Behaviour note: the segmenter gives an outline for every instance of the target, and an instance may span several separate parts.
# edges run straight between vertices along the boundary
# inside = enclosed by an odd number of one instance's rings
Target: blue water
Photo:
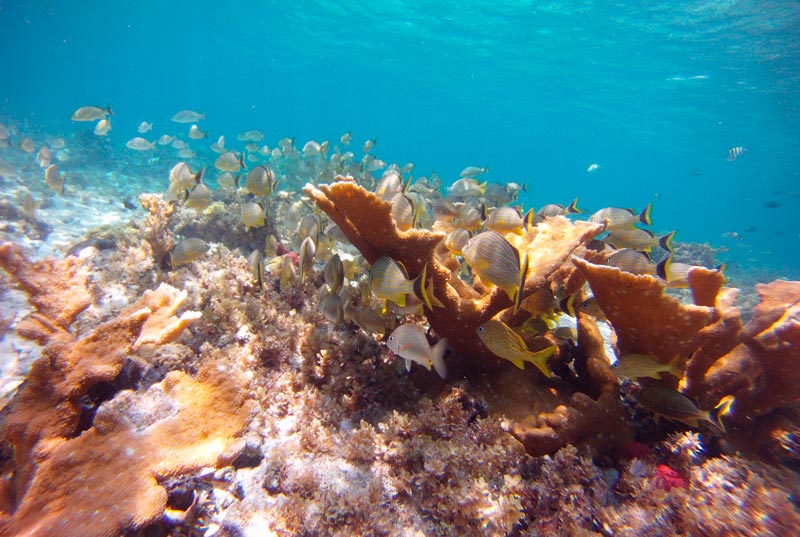
[[[112,103],[115,113],[109,138],[119,161],[130,157],[124,146],[142,120],[155,122],[150,138],[182,128],[168,119],[184,108],[205,112],[211,140],[224,133],[231,146],[237,132],[258,128],[271,147],[283,136],[332,141],[352,129],[355,148],[377,136],[376,154],[388,162],[415,162],[417,175],[435,171],[451,182],[466,165],[490,166],[490,181],[528,183],[527,205],[569,201],[577,195],[589,212],[610,205],[640,208],[652,201],[656,230],[678,229],[678,239],[728,246],[732,263],[794,278],[800,277],[800,196],[800,4],[795,1],[593,2],[200,2],[57,2],[0,0],[0,113],[53,134],[90,130],[92,123],[72,123],[68,117],[80,105]],[[725,161],[729,148],[742,145],[750,150],[733,163]],[[585,171],[592,162],[601,166],[594,174]],[[733,231],[744,238],[723,237]]]

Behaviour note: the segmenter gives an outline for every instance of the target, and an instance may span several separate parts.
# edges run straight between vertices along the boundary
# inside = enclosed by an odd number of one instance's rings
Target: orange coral
[[[5,243],[0,248],[0,266],[16,280],[29,297],[29,301],[36,311],[60,327],[68,327],[79,314],[91,304],[90,294],[85,290],[88,275],[80,259],[72,256],[60,260],[48,259],[43,261],[29,262],[25,257],[21,246],[11,243]]]
[[[57,438],[41,444],[35,451],[37,466],[33,479],[19,499],[16,510],[4,520],[0,516],[0,534],[38,536],[52,535],[85,537],[110,535],[154,521],[165,510],[167,493],[157,482],[169,476],[198,469],[205,466],[230,464],[233,454],[227,453],[246,424],[248,408],[235,382],[212,366],[202,371],[195,380],[180,372],[172,372],[159,384],[149,389],[169,398],[167,417],[137,429],[128,415],[130,402],[101,409],[96,416],[95,426],[73,439]],[[147,405],[141,412],[149,413],[154,410]]]
[[[140,205],[149,212],[144,223],[144,239],[150,245],[156,267],[159,267],[166,253],[172,250],[175,244],[174,236],[169,227],[171,219],[175,209],[175,205],[164,200],[161,194],[145,194],[139,196]]]
[[[512,306],[512,301],[502,289],[474,289],[458,278],[450,267],[440,259],[444,234],[420,229],[398,230],[391,215],[391,205],[349,179],[339,177],[337,182],[329,185],[307,186],[303,189],[315,202],[340,228],[352,243],[370,263],[385,255],[403,263],[412,277],[420,273],[425,265],[433,280],[434,295],[445,305],[424,311],[430,325],[439,336],[447,338],[449,344],[471,365],[479,367],[496,366],[503,363],[485,347],[477,336],[477,327],[503,310]],[[527,297],[545,289],[550,292],[551,279],[565,263],[570,255],[602,230],[602,226],[586,222],[573,223],[562,217],[548,219],[520,238],[512,234],[506,236],[518,249],[529,256],[529,270],[523,293]]]

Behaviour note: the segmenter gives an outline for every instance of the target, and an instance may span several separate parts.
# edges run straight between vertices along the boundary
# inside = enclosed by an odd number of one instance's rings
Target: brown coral
[[[139,196],[140,205],[149,212],[144,223],[144,240],[150,245],[156,268],[159,267],[164,257],[175,245],[174,235],[170,229],[170,222],[175,209],[175,205],[163,199],[163,195],[146,193]]]
[[[438,254],[444,234],[420,229],[398,230],[391,215],[391,205],[352,181],[340,177],[338,182],[328,185],[306,186],[304,190],[336,223],[352,243],[370,263],[385,255],[402,262],[412,277],[420,273],[425,265],[433,280],[434,295],[445,305],[425,312],[431,326],[439,336],[447,338],[450,345],[473,367],[496,366],[501,363],[481,342],[477,335],[478,326],[513,304],[503,289],[496,288],[482,292],[472,288],[457,277],[451,267],[445,265]],[[571,254],[601,231],[602,226],[585,222],[572,223],[561,217],[548,219],[519,239],[512,238],[516,247],[529,256],[529,273],[523,292],[526,297],[546,289],[548,293],[552,277],[564,264]]]

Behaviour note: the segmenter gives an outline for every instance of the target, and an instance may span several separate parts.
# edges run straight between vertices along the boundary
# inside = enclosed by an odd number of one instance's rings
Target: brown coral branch
[[[150,245],[156,267],[159,267],[164,257],[175,245],[174,235],[169,228],[172,216],[175,210],[175,205],[163,199],[163,195],[146,193],[139,196],[140,205],[149,212],[144,223],[144,240]]]

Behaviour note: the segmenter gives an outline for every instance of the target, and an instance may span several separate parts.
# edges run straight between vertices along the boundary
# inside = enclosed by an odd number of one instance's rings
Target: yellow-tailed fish
[[[191,190],[186,199],[186,205],[197,210],[203,210],[210,206],[213,200],[213,195],[211,189],[201,182],[198,182]]]
[[[613,369],[617,376],[634,379],[645,378],[662,379],[662,373],[667,373],[679,378],[683,378],[683,370],[681,367],[681,357],[677,354],[670,362],[664,363],[659,361],[657,357],[652,355],[638,354],[627,354],[620,357]]]
[[[411,229],[415,226],[417,217],[420,209],[416,209],[414,204],[403,192],[399,192],[391,198],[391,214],[399,230],[404,231]]]
[[[177,243],[170,253],[170,262],[173,270],[177,267],[191,262],[204,255],[210,248],[206,242],[198,238],[187,238]]]
[[[551,346],[536,352],[531,352],[521,337],[502,321],[492,319],[483,324],[478,328],[477,333],[482,342],[493,354],[510,361],[518,368],[524,369],[524,362],[529,362],[536,366],[546,377],[551,378],[552,374],[547,365],[547,361],[554,353],[557,347]]]
[[[476,197],[483,196],[485,192],[487,183],[479,183],[476,179],[465,177],[456,181],[449,187],[448,191],[450,196],[463,197],[467,197],[471,196]]]
[[[582,212],[577,206],[578,198],[576,198],[567,206],[559,204],[549,204],[545,205],[538,210],[537,214],[543,217],[565,216],[569,214],[578,214]]]
[[[467,243],[462,250],[465,259],[475,273],[480,277],[482,281],[489,282],[503,289],[514,303],[514,314],[518,311],[522,298],[522,291],[527,273],[528,259],[526,254],[521,266],[518,250],[513,246],[499,233],[492,231],[487,231],[472,237]]]
[[[65,176],[59,172],[55,164],[51,164],[44,170],[44,175],[47,186],[63,197],[65,184]]]
[[[729,412],[735,399],[731,396],[724,396],[711,411],[705,411],[698,408],[694,401],[677,391],[660,384],[651,384],[640,391],[637,400],[642,406],[654,413],[669,420],[681,422],[694,428],[698,428],[701,421],[712,423],[724,431],[724,427],[720,418]]]
[[[369,268],[369,282],[372,292],[378,297],[395,303],[402,307],[406,306],[406,299],[408,294],[413,294],[414,290],[414,282],[408,278],[407,271],[403,265],[387,256],[382,256]]]
[[[606,320],[605,312],[603,312],[594,296],[589,297],[579,302],[576,300],[580,293],[575,293],[566,297],[560,301],[559,306],[562,311],[572,317],[576,317],[578,312],[582,312],[591,315],[599,320]]]
[[[387,170],[383,175],[381,179],[377,184],[374,191],[376,195],[385,201],[389,201],[397,194],[403,192],[403,183],[402,178],[399,173],[394,170]]]
[[[255,202],[247,202],[242,205],[241,212],[241,221],[247,230],[251,227],[256,228],[263,226],[265,222],[265,213],[263,207],[259,204]]]
[[[520,235],[523,235],[523,228],[529,227],[531,218],[534,214],[531,210],[523,217],[517,209],[510,207],[498,207],[491,212],[485,220],[484,224],[487,229],[503,234],[510,232]]]
[[[74,121],[94,121],[104,119],[106,116],[113,115],[110,105],[104,109],[96,106],[87,106],[79,108],[72,114],[71,119]]]
[[[331,293],[338,293],[343,284],[344,278],[344,267],[341,259],[338,253],[331,256],[326,262],[323,269],[324,278],[329,288]]]
[[[638,228],[632,228],[630,229],[616,229],[609,232],[602,240],[607,244],[619,249],[625,248],[649,252],[653,247],[658,246],[669,252],[673,252],[673,242],[675,230],[660,237],[656,237],[651,231]]]
[[[600,210],[596,212],[589,217],[590,222],[601,224],[605,224],[607,230],[622,229],[634,227],[638,223],[642,223],[646,225],[652,225],[651,216],[652,204],[648,204],[638,215],[633,209],[609,207]]]
[[[252,194],[258,196],[266,196],[270,195],[274,188],[277,181],[274,171],[270,168],[262,165],[260,165],[253,168],[247,175],[245,183],[245,188]]]
[[[227,188],[231,188],[238,187],[238,176],[234,176],[231,172],[224,172],[217,177],[217,182],[220,187]]]
[[[471,204],[463,203],[458,205],[458,214],[453,223],[457,226],[469,230],[476,230],[483,226],[483,214],[479,209]]]
[[[469,240],[470,236],[468,231],[462,228],[458,228],[448,233],[444,240],[444,244],[449,251],[454,255],[463,256],[462,250]]]
[[[629,273],[638,274],[643,274],[656,275],[656,265],[650,259],[646,253],[630,249],[622,249],[615,252],[609,256],[606,262],[607,266],[612,266]]]
[[[199,113],[189,110],[182,110],[175,114],[171,119],[173,122],[182,123],[195,123],[205,119],[205,113]]]
[[[297,271],[296,266],[291,256],[285,255],[278,258],[281,260],[279,265],[280,277],[280,290],[285,291],[293,285],[297,277]]]
[[[316,252],[316,245],[314,241],[311,237],[306,237],[301,243],[299,251],[299,259],[301,278],[301,283],[304,282],[306,275],[311,274],[314,264]]]
[[[433,204],[433,213],[435,219],[444,222],[452,222],[459,214],[458,209],[453,202],[445,198],[438,198]]]
[[[392,332],[387,341],[387,346],[392,352],[405,359],[406,368],[410,371],[412,361],[416,362],[430,371],[432,365],[441,378],[446,378],[447,374],[444,358],[448,342],[444,338],[440,340],[432,347],[429,343],[424,329],[417,325],[409,323],[401,325]]]
[[[427,262],[423,267],[423,269],[419,276],[413,280],[413,286],[414,297],[418,298],[430,311],[435,307],[444,307],[444,304],[434,295],[433,286],[433,278],[427,281]]]

